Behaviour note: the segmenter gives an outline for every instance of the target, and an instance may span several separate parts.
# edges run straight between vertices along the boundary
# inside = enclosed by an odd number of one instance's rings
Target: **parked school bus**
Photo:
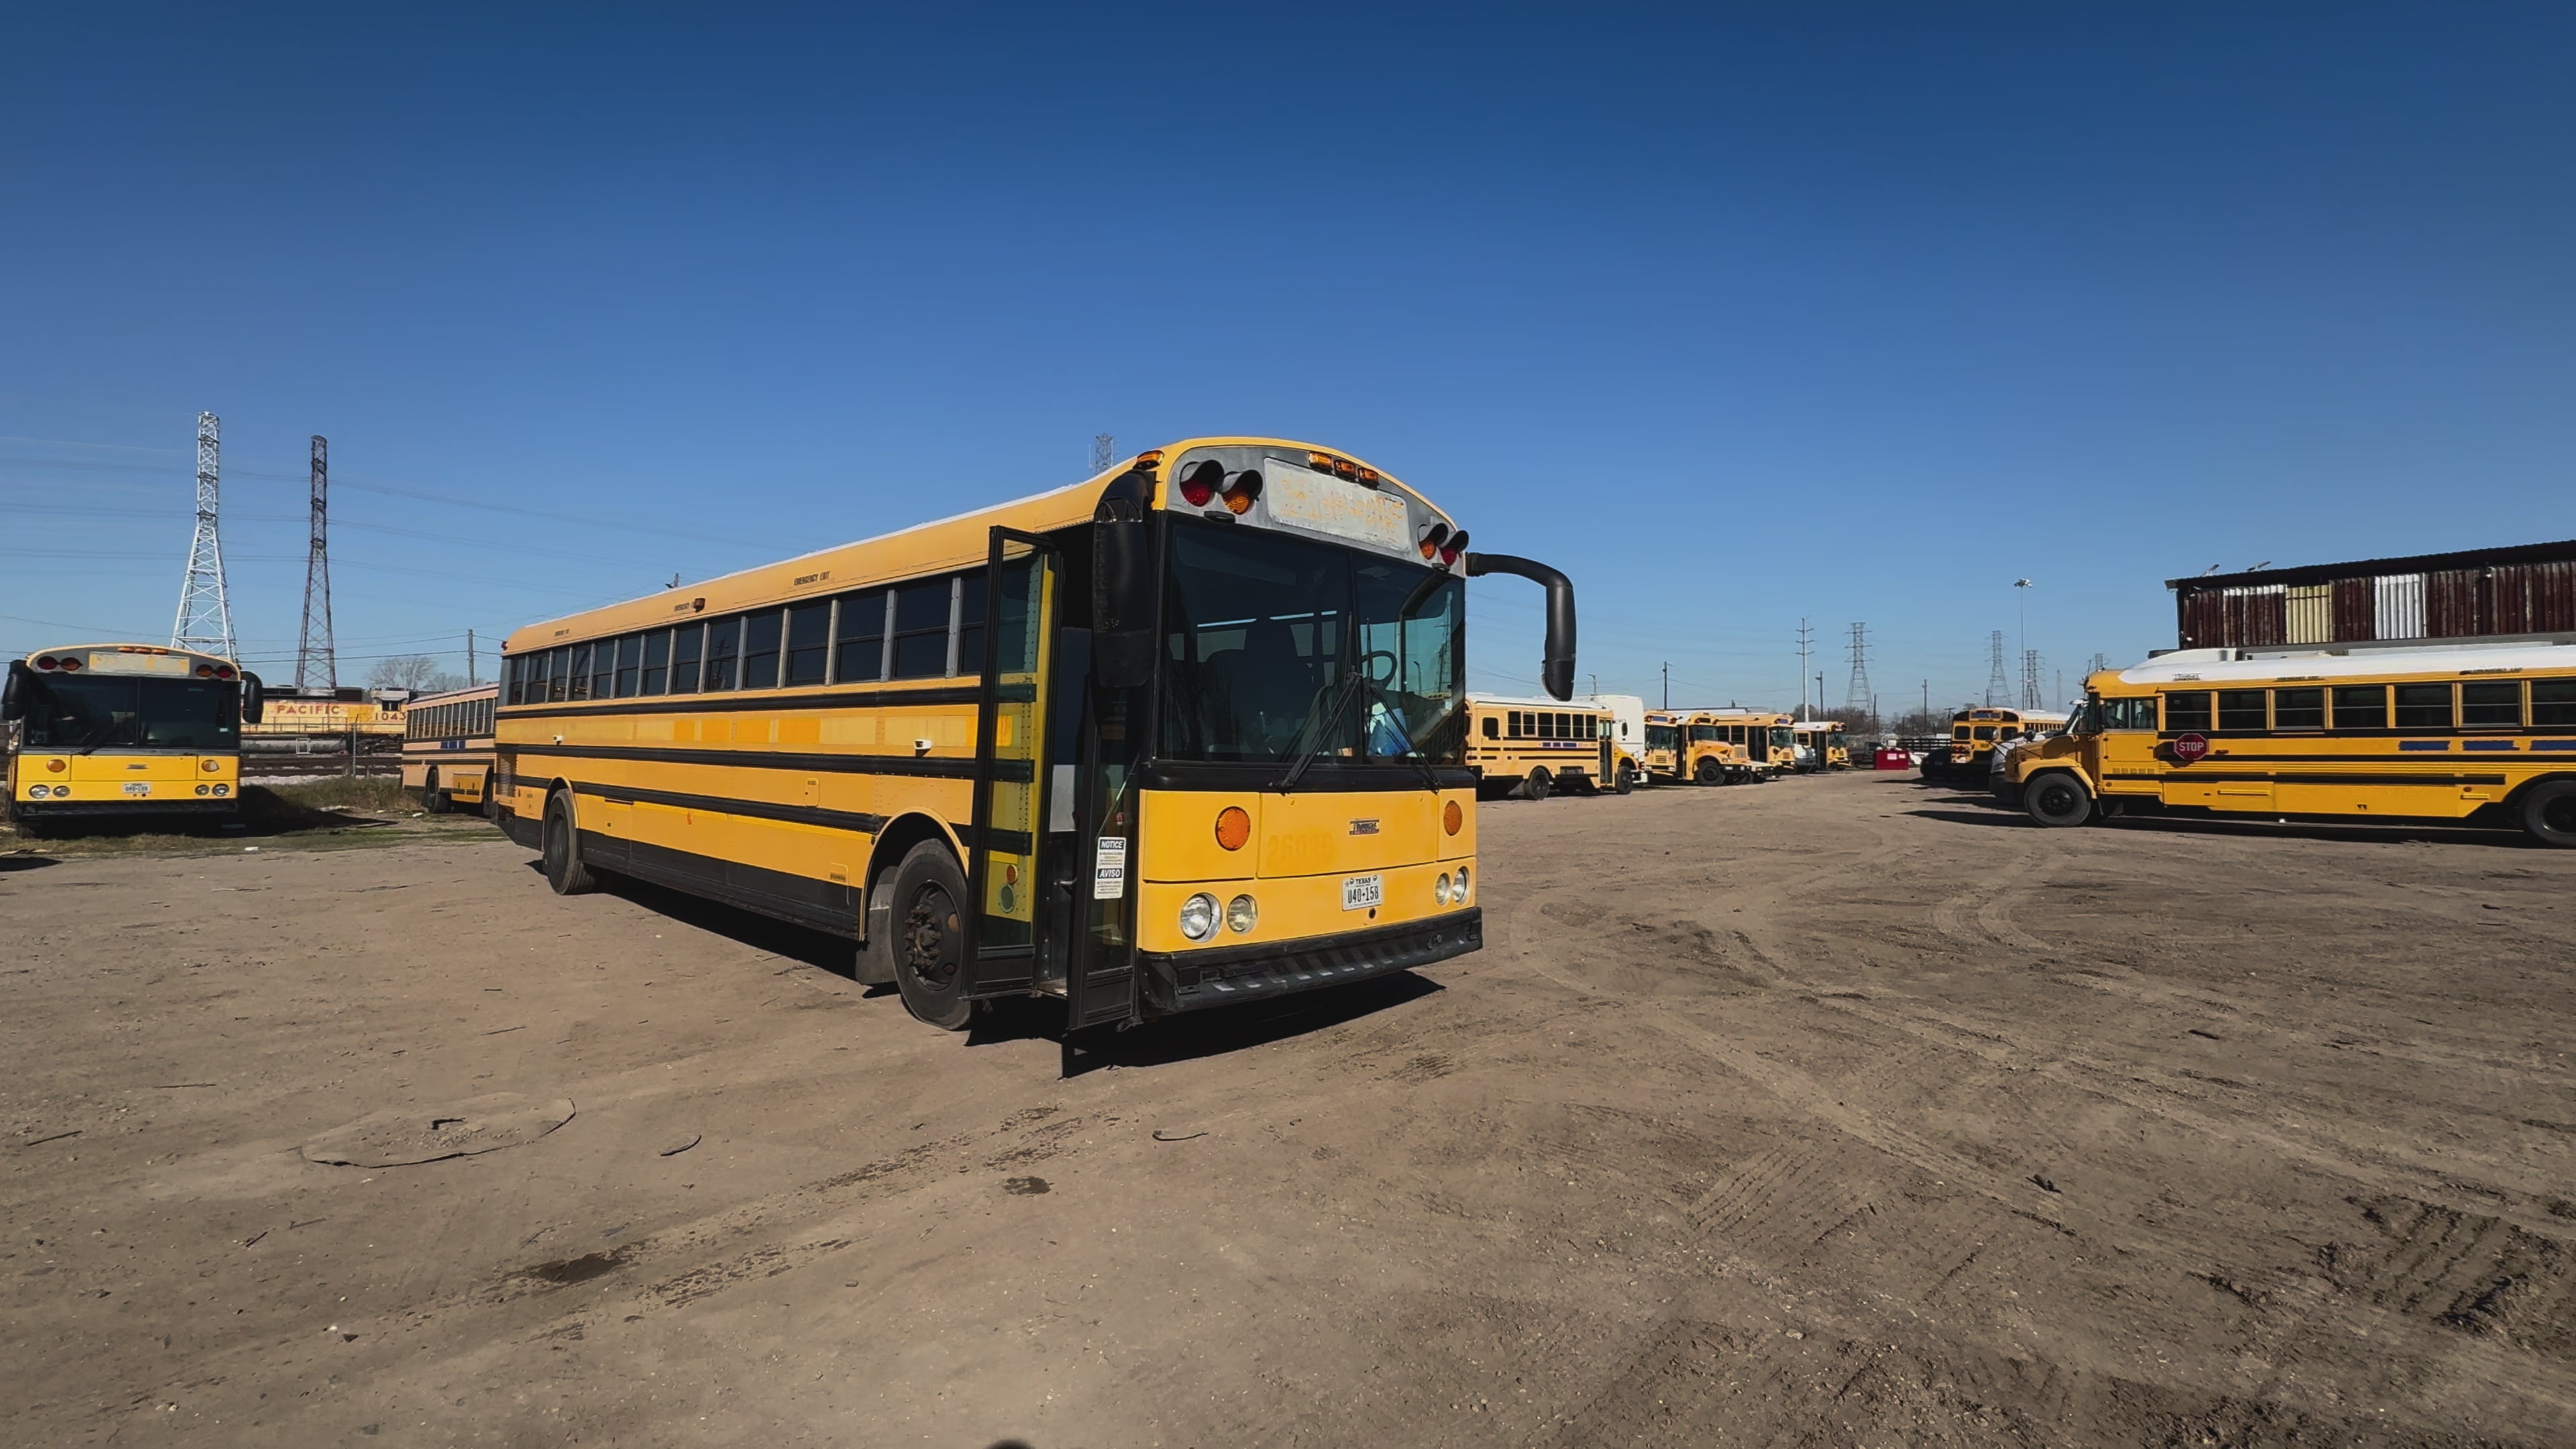
[[[1469,763],[1481,770],[1480,796],[1493,799],[1516,791],[1529,800],[1542,800],[1563,791],[1597,795],[1604,787],[1626,795],[1635,785],[1635,760],[1618,746],[1618,719],[1610,709],[1592,701],[1476,696],[1470,698]]]
[[[2353,819],[2463,820],[2520,829],[2551,846],[2576,846],[2576,644],[2516,644],[2250,656],[2234,650],[2183,650],[2087,678],[2087,699],[2068,733],[2018,750],[2001,793],[2043,824],[2066,827],[2134,809]]]
[[[1936,750],[1922,756],[1919,768],[1925,779],[1950,779],[1982,785],[1988,776],[1991,755],[1998,743],[2062,729],[2069,721],[2068,714],[2048,711],[2027,711],[1994,707],[1977,707],[1958,710],[1953,717],[1950,748],[1946,753]]]
[[[1597,693],[1582,698],[1582,702],[1602,708],[1610,716],[1603,729],[1612,733],[1611,768],[1614,785],[1623,770],[1628,777],[1629,787],[1620,787],[1620,794],[1637,784],[1650,783],[1652,778],[1644,759],[1644,725],[1646,710],[1641,696]]]
[[[1731,784],[1757,777],[1746,748],[1741,742],[1729,743],[1727,726],[1696,711],[1653,711],[1645,715],[1645,763],[1653,778],[1707,785]]]
[[[1848,769],[1851,763],[1842,722],[1833,720],[1795,722],[1792,727],[1800,749],[1810,752],[1811,768],[1817,770]]]
[[[1794,769],[1796,742],[1789,713],[1731,706],[1694,711],[1694,728],[1715,731],[1715,737],[1734,747],[1745,761],[1743,779],[1768,781]]]
[[[417,792],[427,813],[446,813],[461,803],[493,815],[498,810],[486,787],[494,752],[494,730],[498,683],[410,699],[402,711],[405,733],[401,753],[401,781],[404,788]]]
[[[131,642],[45,648],[10,662],[0,698],[0,724],[10,729],[6,797],[11,818],[34,829],[61,822],[169,817],[234,818],[239,814],[240,726],[261,718],[263,697],[259,680],[227,658]]]
[[[1357,979],[1456,957],[1481,945],[1463,643],[1467,577],[1511,572],[1546,586],[1545,689],[1559,701],[1573,692],[1573,589],[1556,570],[1512,556],[1469,552],[1457,521],[1418,492],[1346,455],[1287,441],[1234,437],[1177,442],[1075,486],[518,631],[508,639],[494,774],[503,823],[565,894],[589,888],[597,871],[623,872],[857,939],[862,980],[895,983],[915,1016],[958,1030],[982,999],[1022,992],[1063,997],[1071,1027],[1119,1023]]]

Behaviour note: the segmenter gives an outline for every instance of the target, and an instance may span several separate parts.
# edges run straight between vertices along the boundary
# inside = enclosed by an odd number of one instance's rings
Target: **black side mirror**
[[[1471,552],[1464,556],[1465,573],[1471,578],[1499,572],[1522,577],[1542,585],[1545,591],[1545,626],[1541,680],[1549,695],[1558,700],[1571,699],[1576,657],[1576,616],[1573,589],[1567,577],[1552,567],[1515,556]]]
[[[0,723],[15,723],[23,717],[25,706],[25,688],[23,681],[28,672],[26,664],[19,659],[9,662],[5,685],[0,685]]]
[[[1103,688],[1136,688],[1149,683],[1154,665],[1156,586],[1157,581],[1150,514],[1153,480],[1149,474],[1133,470],[1112,481],[1095,511],[1093,571],[1093,671]]]
[[[240,675],[240,715],[243,723],[254,725],[261,723],[264,715],[264,691],[259,676],[244,670]]]

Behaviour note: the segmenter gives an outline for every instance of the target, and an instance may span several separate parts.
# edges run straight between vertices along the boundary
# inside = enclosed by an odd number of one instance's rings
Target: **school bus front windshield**
[[[1299,538],[1174,519],[1164,623],[1169,664],[1163,674],[1161,755],[1181,761],[1290,761],[1308,754],[1351,762],[1419,760],[1438,766],[1464,763],[1464,657],[1457,647],[1466,594],[1463,578]]]
[[[237,687],[213,680],[144,678],[93,674],[71,676],[31,673],[25,678],[29,693],[22,742],[26,748],[89,751],[108,749],[146,749],[230,751],[238,749]]]

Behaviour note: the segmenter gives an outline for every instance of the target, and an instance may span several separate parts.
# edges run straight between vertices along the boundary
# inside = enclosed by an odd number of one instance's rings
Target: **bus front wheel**
[[[1625,796],[1633,792],[1635,784],[1635,772],[1631,767],[1623,763],[1616,772],[1614,790],[1617,795]]]
[[[2544,782],[2531,788],[2524,796],[2520,808],[2521,823],[2528,833],[2543,844],[2560,848],[2576,848],[2576,780],[2561,779]]]
[[[2093,816],[2094,802],[2090,792],[2076,777],[2063,771],[2051,771],[2029,782],[2023,791],[2026,811],[2038,824],[2051,827],[2072,827],[2086,824]]]
[[[1704,757],[1696,764],[1694,777],[1697,783],[1703,786],[1711,786],[1727,783],[1725,768],[1714,758]]]
[[[544,819],[543,850],[544,872],[551,888],[558,895],[578,895],[595,890],[597,882],[582,860],[571,795],[566,791],[556,791],[549,798]]]
[[[965,1030],[973,1020],[974,1002],[964,996],[964,913],[969,897],[965,879],[942,842],[924,841],[912,847],[896,871],[890,923],[896,982],[907,1010],[924,1023],[950,1031]]]

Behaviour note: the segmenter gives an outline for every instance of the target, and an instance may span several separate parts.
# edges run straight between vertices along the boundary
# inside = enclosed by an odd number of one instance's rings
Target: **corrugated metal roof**
[[[2345,578],[2480,568],[2488,565],[2576,560],[2576,540],[2570,540],[2443,553],[2166,579],[2167,588],[2197,590],[2258,584],[2275,585],[2323,583]]]

